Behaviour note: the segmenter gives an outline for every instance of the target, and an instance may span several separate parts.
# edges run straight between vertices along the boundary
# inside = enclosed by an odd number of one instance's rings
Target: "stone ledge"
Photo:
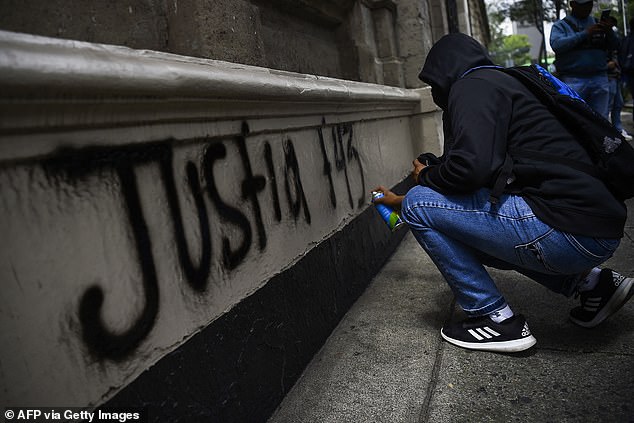
[[[268,69],[213,60],[196,58],[146,50],[136,50],[124,47],[65,40],[0,31],[0,87],[4,92],[3,97],[18,98],[25,96],[45,97],[68,96],[82,98],[97,96],[170,98],[175,97],[218,99],[313,101],[375,103],[382,102],[418,102],[420,97],[414,92],[406,89]]]

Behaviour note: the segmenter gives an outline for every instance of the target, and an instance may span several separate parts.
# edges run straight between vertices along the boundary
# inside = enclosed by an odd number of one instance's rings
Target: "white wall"
[[[437,150],[436,128],[424,128],[436,121],[428,90],[412,91],[145,51],[0,32],[0,240],[0,281],[3,285],[0,300],[0,399],[5,405],[80,406],[100,404],[161,358],[245,298],[369,207],[369,190],[378,184],[393,185],[408,175],[412,159],[428,144]]]

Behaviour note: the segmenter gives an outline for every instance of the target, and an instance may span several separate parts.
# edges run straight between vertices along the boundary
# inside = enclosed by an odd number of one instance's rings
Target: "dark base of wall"
[[[142,374],[102,407],[143,407],[147,409],[150,422],[266,422],[343,316],[363,292],[385,261],[394,251],[408,230],[402,229],[392,234],[374,208],[370,207],[347,226],[312,250],[291,268],[276,276],[260,289]],[[406,191],[408,187],[405,181],[396,188],[397,193]]]

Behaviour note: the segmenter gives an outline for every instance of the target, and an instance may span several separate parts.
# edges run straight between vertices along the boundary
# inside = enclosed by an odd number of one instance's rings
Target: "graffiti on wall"
[[[227,272],[236,269],[253,249],[262,252],[267,248],[267,228],[264,221],[282,222],[283,213],[310,226],[312,219],[302,176],[302,167],[311,166],[321,170],[332,209],[343,206],[353,209],[363,207],[367,197],[362,160],[355,146],[352,123],[327,126],[324,121],[315,131],[322,162],[300,163],[293,140],[285,136],[279,144],[264,139],[262,157],[251,157],[247,148],[249,137],[249,126],[243,122],[241,135],[227,139],[207,138],[192,141],[204,149],[198,161],[193,160],[177,161],[174,156],[174,140],[119,147],[93,147],[63,151],[43,163],[47,172],[65,176],[77,184],[86,176],[106,169],[118,178],[121,198],[142,276],[143,308],[124,332],[115,333],[108,328],[102,317],[105,291],[97,284],[89,287],[81,296],[78,313],[83,341],[97,360],[125,360],[151,332],[159,311],[159,287],[155,258],[152,252],[152,231],[144,215],[139,182],[134,169],[149,164],[158,165],[161,187],[167,200],[175,244],[174,250],[186,283],[195,294],[204,295],[211,280],[212,262],[215,256]],[[228,157],[228,146],[236,149],[239,155],[240,177],[239,201],[223,198],[220,190],[225,182],[214,173],[214,169],[233,157]],[[185,235],[185,226],[194,225],[199,233],[197,249],[190,248]],[[189,211],[195,218],[186,220],[180,195],[190,197],[194,210]],[[221,245],[212,245],[212,229],[221,232]],[[220,220],[213,228],[209,207],[213,207]],[[345,182],[345,192],[338,195],[336,182]],[[262,208],[261,198],[267,198],[272,207]],[[182,180],[177,180],[179,166],[183,166]],[[259,164],[262,174],[254,170],[255,159]],[[231,228],[233,236],[223,233],[224,228]],[[272,219],[265,220],[264,211],[272,214]],[[282,157],[283,163],[275,163],[274,157]],[[281,148],[280,155],[276,156],[274,148]]]

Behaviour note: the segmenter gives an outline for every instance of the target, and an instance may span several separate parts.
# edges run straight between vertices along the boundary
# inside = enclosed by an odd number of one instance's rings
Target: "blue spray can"
[[[398,213],[391,208],[383,204],[378,204],[374,203],[375,207],[390,229],[394,231],[404,224]],[[383,192],[373,191],[372,194],[372,201],[373,201],[384,196]]]

